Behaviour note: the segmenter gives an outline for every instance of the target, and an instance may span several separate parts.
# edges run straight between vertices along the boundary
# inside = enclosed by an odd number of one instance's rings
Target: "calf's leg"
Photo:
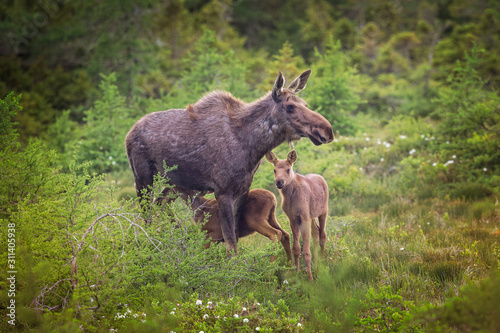
[[[326,232],[325,227],[326,229],[326,222],[328,213],[326,210],[326,212],[319,216],[318,221],[319,219],[319,240],[321,251],[322,256],[324,256],[324,252],[326,241],[327,235],[326,237]]]
[[[290,225],[292,230],[293,238],[293,246],[292,248],[294,259],[295,264],[298,271],[300,270],[300,261],[299,261],[301,249],[299,240],[300,236],[300,227],[301,219],[299,218],[296,220],[290,220]]]
[[[267,221],[271,227],[272,227],[281,231],[281,238],[278,238],[282,244],[284,248],[287,255],[288,261],[292,262],[291,261],[291,254],[290,237],[289,233],[284,230],[280,225],[276,218],[275,211],[276,206],[273,206],[269,214],[269,216]]]
[[[300,231],[302,235],[303,246],[302,253],[306,265],[308,276],[309,276],[309,280],[313,280],[311,265],[311,260],[312,256],[310,248],[311,230],[311,223],[315,223],[313,221],[309,220],[308,221],[304,221],[304,222],[301,226]]]

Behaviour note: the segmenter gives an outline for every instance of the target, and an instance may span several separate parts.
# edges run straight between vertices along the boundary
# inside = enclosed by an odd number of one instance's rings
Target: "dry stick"
[[[73,235],[72,235],[74,239],[78,242],[77,248],[70,262],[72,263],[72,275],[71,279],[63,279],[58,281],[49,288],[47,286],[41,291],[40,295],[33,300],[32,304],[35,308],[40,309],[39,307],[41,304],[43,311],[44,305],[38,301],[40,297],[43,299],[45,294],[46,294],[53,290],[60,282],[65,281],[71,281],[72,285],[72,289],[76,287],[76,281],[73,280],[73,276],[76,275],[76,258],[83,247],[85,243],[85,239],[88,235],[94,228],[97,223],[101,223],[100,221],[106,217],[110,217],[118,221],[119,224],[122,231],[123,240],[124,242],[124,234],[123,227],[119,221],[119,217],[125,219],[132,226],[139,228],[146,236],[148,240],[159,252],[163,252],[157,245],[153,239],[149,235],[144,228],[132,221],[124,214],[117,214],[111,213],[118,210],[122,208],[116,208],[107,213],[97,217],[87,229],[82,236],[80,241]],[[122,254],[120,258],[124,256],[124,247],[122,247]],[[60,305],[48,309],[54,309],[59,307]],[[162,242],[156,241],[160,244]]]
[[[51,291],[61,282],[66,281],[70,281],[70,279],[62,279],[53,284],[49,289],[48,286],[45,286],[40,293],[40,295],[33,300],[31,304],[32,307],[33,305],[35,309],[39,310],[43,310],[43,305],[42,303],[38,302],[39,298],[41,297],[43,301],[44,296]],[[39,304],[42,308],[39,308],[38,306]],[[49,311],[51,309],[53,309],[49,307]],[[59,305],[54,308],[61,306]]]

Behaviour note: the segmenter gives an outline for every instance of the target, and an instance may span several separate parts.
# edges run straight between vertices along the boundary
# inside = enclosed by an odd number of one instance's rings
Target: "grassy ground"
[[[241,283],[234,292],[242,297],[238,304],[260,303],[283,304],[285,317],[295,324],[294,330],[329,331],[432,331],[428,322],[415,324],[419,314],[461,297],[466,286],[477,285],[500,268],[500,208],[496,194],[481,195],[481,186],[467,185],[462,188],[462,195],[451,195],[447,193],[446,175],[453,172],[452,167],[442,168],[434,184],[419,184],[420,179],[403,165],[413,163],[413,155],[408,153],[415,144],[423,151],[430,138],[419,133],[399,134],[395,135],[385,128],[383,132],[361,133],[356,137],[340,137],[331,145],[312,147],[307,141],[294,144],[299,156],[295,169],[299,173],[319,173],[327,180],[330,190],[330,215],[327,225],[327,241],[325,254],[313,268],[314,282],[308,283],[304,262],[300,273],[287,263],[284,250],[278,245],[278,264],[282,267],[272,272],[275,282],[261,285]],[[251,187],[270,189],[279,199],[279,194],[274,186],[271,165],[263,160]],[[124,198],[135,196],[131,173],[127,170],[107,177],[107,181],[116,183],[120,189],[117,196]],[[265,248],[271,241],[257,234],[240,240],[240,247],[250,252]],[[440,318],[445,331],[457,331],[470,328],[469,324],[453,325]],[[287,218],[278,207],[277,214],[280,225],[291,233]],[[229,303],[227,296],[208,293],[204,297]],[[284,144],[275,150],[279,158],[284,158],[290,147]],[[238,331],[253,331],[261,321],[255,320],[254,326],[236,326]],[[428,159],[415,173],[423,173],[421,169],[431,165],[433,156],[429,155]],[[183,298],[188,309],[195,296],[184,294]],[[254,317],[266,316],[256,310]]]

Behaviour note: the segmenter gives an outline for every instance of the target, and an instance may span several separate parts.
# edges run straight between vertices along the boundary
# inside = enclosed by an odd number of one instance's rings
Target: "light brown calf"
[[[274,165],[275,183],[280,192],[282,199],[282,209],[289,218],[293,236],[293,253],[296,266],[298,271],[300,268],[299,259],[301,250],[299,240],[300,235],[302,235],[303,243],[303,250],[302,252],[307,268],[309,279],[313,281],[311,266],[311,254],[310,245],[311,231],[315,238],[319,238],[319,243],[323,255],[326,238],[325,226],[328,213],[328,185],[322,176],[314,174],[310,174],[303,176],[299,174],[295,174],[292,168],[297,158],[297,154],[295,150],[289,152],[286,160],[280,160],[271,152],[265,155],[267,160]],[[319,221],[319,226],[313,221],[316,217]]]
[[[273,241],[277,239],[282,243],[289,261],[291,261],[290,235],[281,227],[276,218],[275,213],[277,201],[273,193],[269,191],[261,189],[253,189],[249,193],[246,199],[242,205],[242,211],[240,219],[236,224],[236,234],[237,238],[241,238],[257,232]],[[224,238],[219,216],[218,212],[219,207],[216,199],[206,199],[202,197],[196,197],[192,202],[191,206],[195,211],[195,220],[199,223],[203,222],[206,213],[210,215],[206,222],[201,228],[207,232],[207,236],[214,242],[223,242]],[[210,243],[205,246],[208,248]]]

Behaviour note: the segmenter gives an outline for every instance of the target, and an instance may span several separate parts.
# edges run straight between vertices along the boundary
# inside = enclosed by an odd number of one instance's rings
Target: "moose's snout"
[[[320,140],[323,144],[332,142],[336,138],[334,137],[333,128],[330,126],[323,130],[323,134],[322,134],[318,131],[313,132],[315,133],[315,134]]]
[[[276,186],[278,189],[282,189],[284,185],[284,181],[283,180],[280,180],[276,181]]]
[[[318,138],[320,142],[324,144],[328,142],[328,140],[317,131],[314,131],[313,134]]]
[[[334,141],[334,135],[333,130],[331,126],[325,127],[321,127],[316,127],[311,129],[311,134],[308,135],[313,144],[318,145],[329,143],[333,141]]]
[[[334,141],[335,139],[334,132],[333,134],[333,129],[334,128],[330,127],[327,129],[328,137],[325,139],[327,139],[326,143],[330,143]]]

